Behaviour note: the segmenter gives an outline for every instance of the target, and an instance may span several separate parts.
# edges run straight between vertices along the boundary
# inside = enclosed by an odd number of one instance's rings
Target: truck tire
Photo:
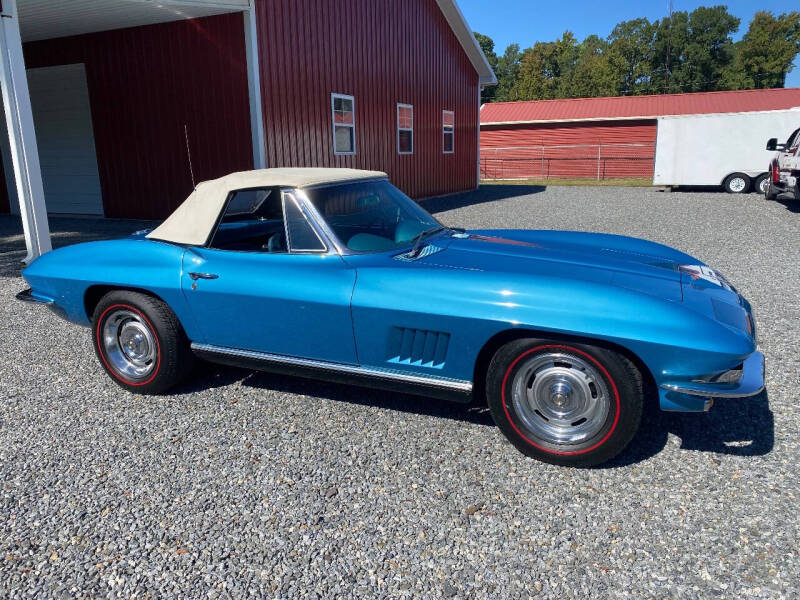
[[[753,190],[755,193],[767,195],[770,184],[770,173],[763,173],[756,178],[753,185]]]
[[[723,186],[726,192],[738,194],[747,193],[750,187],[751,180],[746,174],[740,173],[733,173],[724,179]]]
[[[798,180],[795,186],[794,191],[794,200],[800,202],[800,178],[798,178]]]
[[[778,192],[775,192],[771,184],[769,184],[765,193],[765,199],[769,201],[773,201],[777,199],[778,195]]]

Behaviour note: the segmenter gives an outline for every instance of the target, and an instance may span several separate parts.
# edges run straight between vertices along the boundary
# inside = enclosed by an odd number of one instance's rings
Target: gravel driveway
[[[206,367],[192,383],[165,397],[142,397],[122,391],[106,377],[94,359],[89,332],[12,299],[23,286],[16,264],[22,255],[18,221],[0,216],[0,509],[0,598],[35,597],[204,598],[525,598],[762,597],[800,598],[799,434],[800,206],[720,193],[664,193],[654,189],[485,186],[481,191],[426,202],[446,223],[454,226],[580,229],[634,235],[673,245],[719,268],[753,302],[767,364],[767,392],[750,400],[720,402],[706,415],[652,414],[631,448],[612,463],[593,470],[562,469],[526,459],[507,443],[485,412],[433,400],[220,367]],[[140,223],[53,219],[58,244],[139,229]]]

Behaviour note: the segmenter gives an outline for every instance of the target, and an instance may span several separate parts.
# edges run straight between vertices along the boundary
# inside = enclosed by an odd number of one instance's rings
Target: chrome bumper
[[[752,396],[758,394],[764,389],[765,369],[764,357],[762,353],[755,351],[743,362],[742,374],[738,381],[730,382],[666,382],[659,385],[662,389],[672,392],[708,398],[736,398]]]
[[[43,297],[34,295],[31,288],[28,288],[16,294],[16,299],[20,301],[41,304],[50,306],[54,304],[53,299]]]

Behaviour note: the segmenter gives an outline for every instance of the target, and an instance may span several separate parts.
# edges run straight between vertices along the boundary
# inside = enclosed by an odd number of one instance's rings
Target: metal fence
[[[565,145],[508,147],[480,147],[480,173],[482,179],[567,178],[593,178],[599,180],[615,178],[652,178],[653,174],[655,147],[655,143],[618,143],[610,144]]]

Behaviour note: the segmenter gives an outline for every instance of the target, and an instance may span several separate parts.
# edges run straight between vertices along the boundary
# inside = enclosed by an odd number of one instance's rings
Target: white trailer
[[[800,107],[785,110],[658,117],[653,185],[674,186],[722,186],[730,193],[743,193],[752,189],[763,194],[768,183],[770,162],[775,153],[764,149],[769,138],[785,139],[790,132],[800,126]]]

